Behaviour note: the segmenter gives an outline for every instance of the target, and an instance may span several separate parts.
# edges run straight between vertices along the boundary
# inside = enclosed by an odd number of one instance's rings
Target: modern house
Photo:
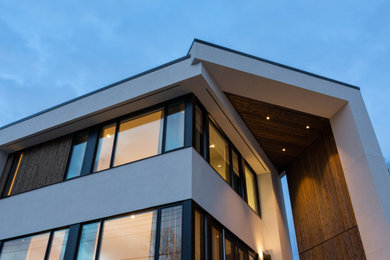
[[[169,63],[121,81],[0,128],[0,259],[172,259],[215,260],[292,259],[291,248],[280,178],[287,175],[300,259],[390,259],[390,179],[360,92],[357,87],[195,39],[187,55]]]

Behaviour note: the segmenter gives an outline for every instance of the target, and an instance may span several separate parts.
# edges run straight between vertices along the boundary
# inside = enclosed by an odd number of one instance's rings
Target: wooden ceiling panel
[[[271,161],[279,172],[283,171],[288,164],[315,140],[322,135],[322,133],[330,127],[329,120],[324,118],[293,110],[263,102],[232,94],[225,93],[263,149]]]

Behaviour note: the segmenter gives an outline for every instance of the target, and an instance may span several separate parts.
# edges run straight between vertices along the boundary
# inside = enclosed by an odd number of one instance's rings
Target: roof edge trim
[[[153,72],[163,68],[174,64],[179,62],[190,58],[191,56],[192,55],[188,54],[187,55],[166,63],[145,71],[129,77],[111,84],[88,93],[82,95],[70,100],[64,102],[36,113],[18,120],[5,125],[0,127],[0,131],[11,126],[27,120],[45,113],[58,108],[66,105],[72,103],[81,99],[111,88],[118,85],[134,79]]]
[[[238,51],[222,46],[201,40],[195,38],[192,43],[188,52],[189,55],[191,53],[190,52],[195,42],[206,45],[226,51],[233,53],[253,59],[267,63],[273,65],[287,69],[314,77],[324,80],[328,81],[348,87],[353,89],[360,90],[360,88],[354,85],[350,84],[340,81],[309,72],[296,68],[286,65],[272,61],[262,58],[249,54]]]

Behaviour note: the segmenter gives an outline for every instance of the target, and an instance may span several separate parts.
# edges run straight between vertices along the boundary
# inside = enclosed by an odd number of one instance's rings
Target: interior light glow
[[[306,129],[310,129],[310,126],[308,125],[306,125]]]
[[[216,146],[213,144],[208,147],[213,148]]]
[[[109,134],[107,134],[107,137],[110,138],[112,136]]]
[[[219,165],[218,164],[218,168],[221,168],[223,166]]]
[[[285,152],[287,150],[284,148],[282,148],[282,151]]]
[[[270,120],[270,117],[268,116],[267,115],[266,120]]]
[[[135,219],[135,216],[133,215],[130,216],[132,217],[130,218]]]

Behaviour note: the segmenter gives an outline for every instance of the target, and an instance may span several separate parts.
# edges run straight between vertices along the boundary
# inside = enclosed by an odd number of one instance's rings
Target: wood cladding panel
[[[68,159],[72,144],[72,136],[66,136],[22,151],[23,153],[23,157],[15,179],[11,194],[12,195],[38,188],[63,181]]]
[[[338,260],[336,259],[345,260],[361,260],[366,259],[365,255],[361,241],[359,232],[357,226],[340,234],[305,252],[300,255],[300,260]]]
[[[274,165],[280,172],[284,170],[293,159],[297,156],[309,145],[326,131],[329,126],[329,120],[324,118],[293,110],[251,99],[227,93],[225,93],[241,117]],[[282,151],[283,147],[287,151]],[[305,128],[309,125],[309,129]],[[269,120],[266,119],[269,116]]]
[[[328,130],[308,147],[291,163],[286,171],[287,175],[297,240],[299,252],[303,259],[365,259],[364,257],[360,258],[343,258],[352,254],[364,255],[364,253],[359,233],[356,226],[356,222],[336,146],[332,132]],[[344,246],[333,246],[334,242]],[[356,228],[356,231],[347,231]],[[320,255],[323,258],[315,258]]]

